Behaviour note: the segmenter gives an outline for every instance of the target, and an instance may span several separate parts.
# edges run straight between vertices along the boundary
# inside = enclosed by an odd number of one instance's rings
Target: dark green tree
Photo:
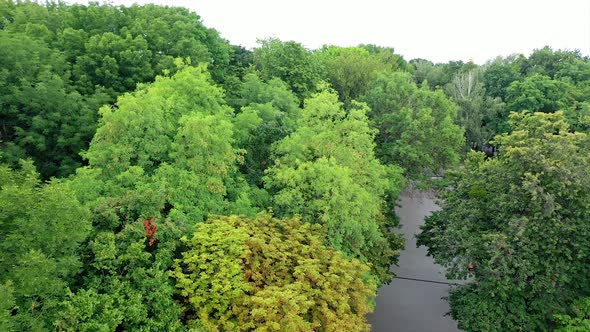
[[[500,133],[503,128],[498,128],[498,120],[504,119],[505,106],[499,98],[493,98],[486,96],[485,89],[481,81],[482,77],[480,70],[474,69],[461,74],[457,74],[451,83],[447,85],[446,92],[458,106],[458,112],[456,121],[465,131],[465,141],[467,149],[481,149],[483,145],[488,143],[496,134]]]
[[[291,41],[284,42],[277,39],[267,39],[259,41],[260,46],[254,49],[254,64],[261,74],[261,79],[268,80],[274,77],[279,78],[285,82],[301,101],[305,98],[310,96],[315,90],[316,86],[320,79],[320,65],[310,51],[297,42]]]
[[[392,65],[385,62],[380,58],[372,54],[366,49],[359,47],[350,47],[346,48],[334,46],[326,46],[314,54],[322,65],[326,79],[338,93],[340,100],[347,105],[354,100],[365,94],[368,88],[374,80],[379,72],[392,70]]]
[[[419,176],[426,171],[437,172],[447,167],[455,165],[459,160],[459,152],[464,144],[463,129],[454,124],[457,114],[457,106],[440,90],[432,91],[426,86],[418,88],[407,73],[398,72],[380,75],[367,93],[364,99],[372,109],[369,115],[374,125],[379,131],[376,137],[377,147],[377,154],[383,162],[402,166],[408,176]]]
[[[85,149],[94,132],[97,119],[96,109],[109,97],[101,93],[91,96],[82,96],[69,84],[67,64],[59,52],[50,49],[42,42],[34,40],[21,34],[0,31],[0,42],[4,47],[0,48],[0,127],[0,145],[4,149],[3,160],[16,167],[20,158],[32,158],[43,178],[47,179],[51,176],[62,176],[70,174],[78,167],[82,165],[82,160],[78,154],[81,150]]]
[[[557,80],[553,80],[549,77],[538,74],[534,74],[521,81],[516,81],[510,84],[507,88],[507,92],[506,101],[508,109],[512,111],[520,111],[527,110],[533,112],[539,111],[544,112],[553,112],[566,109],[574,103],[574,99],[572,93],[572,87],[567,83]]]
[[[513,82],[520,80],[522,76],[519,71],[519,67],[512,57],[504,58],[498,57],[485,66],[485,70],[483,74],[483,83],[487,94],[493,98],[497,98],[498,97],[505,101],[507,96],[507,87]]]
[[[300,115],[299,102],[297,98],[280,79],[274,78],[267,82],[263,82],[255,73],[245,75],[241,88],[240,97],[238,101],[240,111],[234,120],[237,147],[245,149],[244,163],[239,167],[250,183],[262,189],[263,185],[262,178],[266,169],[272,164],[271,155],[271,145],[289,134],[295,129]]]
[[[470,331],[545,331],[555,328],[553,315],[567,313],[571,303],[590,294],[589,265],[590,249],[588,216],[590,212],[590,159],[586,151],[589,143],[587,134],[570,132],[562,112],[550,113],[511,113],[512,133],[497,136],[493,143],[501,147],[497,158],[487,159],[480,153],[470,153],[463,167],[456,175],[450,189],[444,193],[440,202],[442,210],[428,217],[417,242],[426,246],[436,262],[447,267],[448,277],[455,279],[470,277],[471,281],[452,290],[450,296],[451,312],[461,328]]]
[[[67,296],[67,286],[75,281],[75,275],[81,271],[82,264],[78,252],[80,244],[86,239],[90,232],[90,213],[77,199],[74,192],[68,183],[53,181],[43,185],[31,162],[23,162],[18,170],[14,170],[4,165],[0,165],[0,260],[0,288],[2,292],[0,326],[5,331],[43,331],[51,329],[53,321],[59,315],[59,303]]]

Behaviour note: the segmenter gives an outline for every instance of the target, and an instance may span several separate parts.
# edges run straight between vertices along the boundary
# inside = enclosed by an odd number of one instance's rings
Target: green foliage
[[[122,33],[127,27],[135,39],[139,36],[145,36],[149,50],[153,53],[152,67],[158,74],[162,74],[166,70],[174,70],[173,59],[178,58],[189,59],[191,64],[206,63],[210,64],[208,68],[216,82],[225,82],[231,74],[228,70],[233,51],[231,46],[219,36],[218,32],[203,25],[200,16],[183,7],[167,7],[149,4],[144,6],[119,7],[126,16],[130,23],[128,27],[121,26]]]
[[[140,87],[135,93],[122,96],[118,99],[116,109],[105,105],[100,111],[101,117],[96,134],[85,156],[92,167],[101,168],[106,178],[123,172],[132,166],[138,166],[151,175],[161,164],[178,162],[178,154],[194,152],[183,150],[182,146],[188,140],[197,140],[196,144],[202,144],[206,142],[198,142],[201,132],[189,133],[187,126],[195,127],[190,118],[198,114],[202,117],[210,116],[219,120],[222,126],[232,126],[222,121],[230,122],[232,110],[224,104],[222,91],[210,83],[209,75],[201,65],[195,68],[191,67],[181,71],[172,77],[159,77],[153,85]],[[214,129],[205,127],[203,129]],[[201,146],[206,149],[206,145]]]
[[[538,74],[548,76],[552,79],[562,79],[567,77],[576,81],[581,81],[590,79],[588,68],[589,63],[587,57],[583,57],[578,50],[560,50],[554,51],[548,45],[542,48],[534,50],[531,55],[527,58],[522,57],[518,59],[518,64],[522,73],[531,76]]]
[[[464,146],[463,129],[454,124],[457,113],[457,106],[446,97],[442,91],[438,90],[433,92],[426,87],[419,88],[411,81],[411,77],[405,73],[398,72],[379,76],[364,98],[371,108],[370,117],[374,125],[379,131],[376,137],[377,147],[377,154],[383,162],[402,166],[409,176],[417,176],[426,171],[438,172],[443,169],[457,164],[459,160],[459,151]]]
[[[293,131],[296,126],[297,120],[300,115],[299,103],[296,97],[280,79],[274,78],[267,82],[263,82],[256,74],[250,73],[245,76],[242,85],[238,106],[242,108],[234,120],[237,146],[246,150],[244,161],[240,168],[250,184],[263,188],[262,179],[264,172],[271,164],[271,145],[283,138]]]
[[[371,55],[376,57],[383,63],[387,65],[389,70],[394,71],[410,71],[411,67],[407,61],[400,55],[395,53],[394,48],[389,47],[385,47],[372,44],[362,44],[358,46],[368,51]]]
[[[175,288],[168,272],[176,255],[183,249],[179,239],[193,229],[194,223],[205,220],[211,214],[234,213],[253,214],[257,211],[251,205],[249,186],[238,175],[237,164],[241,158],[241,151],[234,148],[233,111],[224,104],[222,91],[212,84],[204,66],[184,68],[171,77],[158,77],[153,84],[142,86],[134,93],[119,97],[116,108],[104,107],[98,130],[86,155],[91,166],[79,170],[72,184],[94,212],[94,234],[83,250],[85,259],[83,286],[70,294],[56,323],[60,329],[68,331],[76,328],[113,330],[117,329],[154,331],[171,330],[177,331],[185,328],[180,319],[182,309],[174,300]]]
[[[175,288],[166,271],[171,267],[175,254],[180,248],[179,238],[191,227],[166,208],[166,185],[148,178],[137,166],[109,181],[100,180],[97,170],[81,169],[72,183],[79,193],[92,192],[94,196],[84,196],[93,212],[93,234],[81,250],[84,266],[77,285],[60,304],[60,313],[54,324],[59,331],[92,330],[112,331],[120,329],[154,331],[171,330],[180,331],[184,329],[179,319],[181,308],[174,300]],[[149,220],[156,228],[156,232],[150,235],[146,224]]]
[[[232,45],[232,50],[229,65],[225,68],[226,76],[222,83],[225,91],[228,104],[235,109],[239,109],[238,101],[241,97],[240,97],[242,81],[246,75],[253,71],[253,52],[241,46]]]
[[[563,329],[569,331],[588,329],[587,303],[578,301],[590,295],[588,269],[589,146],[590,114],[590,60],[576,51],[537,49],[528,58],[522,55],[496,59],[482,68],[461,61],[437,64],[418,58],[408,63],[392,49],[371,45],[310,51],[297,42],[266,39],[253,52],[227,43],[216,31],[205,27],[197,14],[178,7],[47,2],[0,0],[0,271],[0,331],[203,331],[207,330],[318,331],[369,330],[364,314],[370,311],[377,283],[391,281],[390,267],[403,244],[394,229],[398,225],[393,206],[404,184],[403,172],[411,178],[440,172],[459,163],[464,131],[469,148],[478,148],[496,133],[500,158],[487,160],[482,155],[470,154],[459,172],[449,171],[443,182],[454,188],[444,194],[443,210],[429,219],[420,240],[453,277],[471,276],[474,281],[451,292],[452,313],[465,329],[486,331]],[[270,207],[282,220],[257,212]],[[525,110],[555,113],[530,115]],[[523,112],[508,118],[507,110]]]
[[[418,238],[418,243],[427,246],[435,261],[446,266],[450,278],[470,277],[472,281],[451,291],[450,300],[452,316],[459,321],[460,327],[469,331],[536,331],[552,329],[553,315],[566,313],[570,303],[590,293],[587,269],[590,250],[588,216],[590,212],[590,159],[587,153],[588,135],[580,133],[570,133],[562,111],[550,114],[513,113],[511,117],[512,133],[497,136],[493,143],[500,146],[499,157],[485,160],[483,154],[471,153],[461,170],[457,173],[450,190],[444,193],[441,202],[442,210],[429,217]]]
[[[497,58],[485,67],[485,71],[483,74],[483,82],[487,94],[493,98],[500,98],[505,101],[507,96],[507,87],[513,82],[520,80],[521,76],[518,65],[509,59]]]
[[[582,102],[575,108],[569,108],[564,111],[566,117],[570,125],[572,130],[590,133],[590,102]]]
[[[100,171],[98,178],[105,181],[117,178],[126,187],[138,180],[133,177],[139,174],[141,181],[147,181],[156,190],[163,190],[166,196],[166,204],[170,204],[170,213],[183,220],[204,220],[210,212],[214,214],[237,210],[251,214],[257,212],[248,208],[248,184],[238,175],[237,164],[243,160],[243,151],[233,147],[235,134],[233,122],[233,111],[224,103],[222,90],[212,84],[204,66],[185,68],[172,77],[158,77],[154,84],[142,87],[134,93],[118,98],[117,108],[102,107],[99,127],[89,149],[85,155],[91,167]],[[233,203],[227,200],[233,196]]]
[[[5,166],[0,166],[0,235],[0,284],[3,290],[2,294],[0,324],[7,329],[39,331],[49,329],[57,312],[56,305],[66,294],[66,287],[81,267],[77,249],[90,233],[90,212],[79,203],[70,187],[65,183],[54,181],[42,186],[31,162],[23,162],[21,170],[13,170]]]
[[[84,46],[84,54],[76,56],[73,74],[75,79],[81,82],[88,81],[89,86],[104,86],[113,97],[120,93],[133,90],[137,83],[150,81],[154,76],[151,66],[151,52],[145,39],[141,36],[133,37],[129,34],[122,36],[109,32],[90,36]]]
[[[279,78],[284,81],[297,96],[301,100],[308,97],[315,91],[315,87],[320,78],[320,66],[310,52],[297,42],[291,41],[284,42],[276,39],[259,40],[260,46],[254,50],[254,63],[256,67],[260,72],[263,79],[268,80],[274,77]]]
[[[17,167],[19,159],[28,157],[32,158],[43,177],[70,175],[78,167],[83,164],[77,153],[86,147],[86,143],[93,135],[97,118],[95,109],[107,98],[102,95],[84,97],[77,93],[69,83],[67,65],[62,56],[45,45],[26,36],[0,31],[0,43],[4,46],[0,50],[0,93],[2,97],[0,104],[0,135],[1,145],[4,150],[3,160]]]
[[[512,111],[521,111],[525,110],[532,111],[553,112],[559,110],[563,110],[573,103],[571,95],[571,87],[566,83],[550,79],[549,77],[538,74],[534,74],[521,81],[515,81],[508,86],[506,100],[508,109]]]
[[[590,330],[590,298],[586,298],[579,301],[574,305],[573,310],[574,314],[572,316],[568,315],[556,315],[556,317],[562,327],[556,329],[556,332],[581,332]]]
[[[434,89],[444,88],[456,75],[467,67],[473,66],[473,63],[466,64],[461,61],[451,61],[447,63],[440,63],[434,64],[430,61],[423,59],[413,59],[408,63],[411,65],[410,70],[414,75],[415,82],[421,86],[425,86]]]
[[[501,129],[497,123],[498,119],[503,119],[503,115],[506,111],[504,105],[499,98],[493,98],[486,96],[483,84],[481,83],[482,75],[480,70],[470,70],[464,73],[457,74],[451,83],[446,86],[446,92],[458,106],[457,122],[465,131],[466,149],[481,149],[482,146],[490,141]]]
[[[12,311],[15,306],[15,299],[13,295],[14,291],[12,282],[8,282],[4,284],[0,284],[0,293],[3,294],[0,298],[0,330],[10,332],[14,331],[14,323],[12,319]]]
[[[315,53],[323,67],[327,79],[338,93],[340,100],[347,104],[365,94],[366,90],[375,78],[378,72],[391,70],[392,65],[384,62],[378,57],[369,53],[369,51],[360,47],[351,47],[345,48],[333,46],[328,47],[326,46],[316,53]]]
[[[394,202],[401,190],[403,181],[400,168],[383,166],[373,155],[375,131],[369,127],[366,104],[358,104],[348,112],[344,111],[336,95],[327,89],[307,100],[298,128],[274,147],[276,159],[273,167],[268,170],[265,179],[266,186],[274,196],[274,210],[281,216],[301,215],[304,221],[321,224],[327,226],[328,244],[350,256],[372,264],[373,271],[383,281],[390,280],[389,266],[396,258],[400,243],[399,237],[392,233],[389,227],[396,222],[385,217],[392,209],[390,202]]]
[[[348,260],[337,252],[323,245],[324,237],[319,226],[301,222],[297,219],[277,220],[266,214],[262,214],[253,219],[234,216],[216,218],[198,226],[192,238],[186,241],[189,248],[177,262],[173,273],[182,296],[186,298],[187,316],[192,319],[199,319],[201,325],[212,331],[369,331],[365,315],[371,311],[370,299],[375,296],[376,282],[368,276],[368,267],[357,260]]]
[[[79,153],[87,148],[96,128],[97,110],[101,105],[114,101],[118,95],[134,90],[137,84],[152,81],[156,75],[178,70],[173,59],[180,57],[193,64],[208,63],[217,82],[230,82],[235,74],[228,70],[232,49],[216,32],[203,26],[198,15],[183,8],[149,5],[145,6],[117,7],[107,4],[72,5],[50,2],[42,6],[35,2],[2,0],[0,6],[2,15],[0,37],[0,93],[3,97],[0,103],[0,141],[5,152],[3,161],[15,166],[20,158],[32,158],[44,180],[54,176],[63,177],[74,173],[75,169],[83,165]]]

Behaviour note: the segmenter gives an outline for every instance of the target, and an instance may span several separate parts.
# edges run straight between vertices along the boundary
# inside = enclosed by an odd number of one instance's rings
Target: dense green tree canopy
[[[365,104],[358,104],[346,113],[336,94],[326,89],[306,101],[298,127],[293,133],[278,143],[274,150],[276,157],[275,164],[267,171],[266,186],[274,195],[275,210],[280,216],[301,215],[304,221],[323,224],[327,227],[328,243],[348,255],[372,263],[373,271],[383,280],[389,280],[389,266],[395,259],[400,240],[388,229],[394,220],[387,220],[392,201],[396,199],[401,189],[401,170],[397,167],[386,167],[375,158],[373,151],[375,131],[369,127],[366,115],[368,110]]]
[[[579,332],[588,331],[590,328],[590,298],[585,298],[581,300],[576,302],[573,307],[573,315],[556,315],[556,317],[560,323],[561,327],[555,330],[558,332]]]
[[[60,301],[65,298],[68,285],[74,281],[74,275],[79,272],[82,266],[77,249],[90,233],[90,213],[77,199],[71,187],[66,183],[56,181],[43,185],[31,162],[24,162],[17,171],[0,164],[0,234],[0,287],[2,291],[0,327],[5,331],[41,331],[50,329],[57,315]]]
[[[236,145],[245,150],[244,162],[241,166],[241,170],[250,183],[259,187],[263,187],[262,179],[265,170],[272,164],[271,157],[271,147],[273,143],[278,141],[286,136],[294,130],[300,115],[299,102],[297,98],[280,79],[274,78],[264,83],[255,73],[245,75],[241,88],[239,103],[240,111],[234,121],[236,129]]]
[[[262,78],[267,80],[276,77],[286,82],[290,89],[302,100],[313,93],[320,78],[320,65],[311,52],[304,47],[299,43],[292,41],[284,42],[276,39],[259,40],[260,46],[254,50],[254,64],[261,74]]]
[[[449,277],[456,278],[470,277],[472,281],[453,290],[450,299],[453,317],[458,320],[461,327],[470,331],[534,331],[551,329],[553,314],[568,312],[569,305],[575,300],[589,293],[590,244],[588,237],[590,230],[587,218],[590,213],[590,159],[585,152],[588,146],[588,135],[580,133],[570,133],[562,111],[552,114],[537,113],[511,114],[512,133],[496,137],[494,143],[500,146],[499,158],[485,160],[482,154],[471,154],[448,192],[443,195],[442,210],[428,218],[418,242],[426,247],[436,261],[447,266]]]
[[[98,130],[85,156],[89,162],[89,167],[79,170],[73,183],[82,199],[94,212],[94,231],[90,241],[82,248],[85,259],[83,283],[70,294],[56,323],[64,331],[80,326],[87,330],[101,329],[109,331],[114,329],[159,331],[184,329],[181,320],[182,309],[174,300],[175,286],[167,271],[171,268],[175,256],[182,246],[179,239],[193,228],[195,223],[205,220],[210,214],[227,214],[231,213],[252,214],[258,210],[251,208],[248,185],[237,176],[237,163],[241,158],[241,151],[233,147],[233,111],[224,104],[222,91],[213,85],[205,67],[185,67],[171,77],[158,77],[154,83],[141,86],[136,92],[119,97],[115,108],[104,106]]]
[[[375,296],[376,282],[368,274],[369,268],[357,260],[349,260],[335,250],[324,246],[324,235],[319,226],[301,222],[297,219],[277,220],[266,213],[253,218],[227,217],[213,219],[204,224],[199,224],[191,239],[185,239],[189,248],[176,263],[174,273],[181,293],[186,299],[190,317],[199,320],[191,322],[212,331],[370,331],[364,315],[372,310],[366,300]]]
[[[472,149],[480,149],[483,145],[488,143],[497,132],[504,128],[499,128],[504,122],[497,123],[500,119],[504,120],[505,107],[500,98],[493,98],[486,95],[486,91],[481,81],[482,74],[480,70],[470,70],[466,72],[457,74],[451,83],[446,86],[446,92],[458,106],[458,112],[456,121],[465,131],[465,139],[466,147]]]
[[[505,59],[499,57],[487,65],[483,74],[483,81],[487,94],[494,98],[500,97],[502,100],[506,100],[508,86],[513,82],[521,79],[521,75],[518,64],[513,61],[513,59]]]
[[[112,4],[0,0],[0,331],[369,331],[365,315],[372,310],[377,285],[393,280],[390,269],[403,245],[394,208],[406,182],[429,185],[431,175],[442,175],[450,186],[442,193],[441,210],[428,219],[419,240],[438,261],[448,267],[450,277],[469,277],[467,284],[453,289],[449,297],[453,316],[469,331],[587,330],[590,289],[589,200],[590,58],[574,50],[537,49],[529,56],[513,55],[479,66],[471,62],[434,63],[424,59],[405,60],[390,47],[362,44],[355,47],[326,46],[312,51],[296,41],[264,39],[252,50],[226,42],[216,31],[203,25],[199,15],[185,8],[150,5],[116,6]],[[467,152],[482,149],[487,155]]]
[[[182,8],[163,7],[154,5],[125,7],[117,7],[107,4],[71,5],[49,2],[44,6],[34,2],[2,0],[0,4],[0,14],[3,18],[0,33],[0,41],[3,46],[0,55],[0,119],[2,123],[0,130],[0,141],[5,150],[4,160],[15,166],[19,158],[32,158],[43,178],[68,175],[83,164],[79,153],[87,148],[96,128],[97,111],[102,104],[114,101],[119,94],[134,90],[138,83],[153,81],[155,75],[177,70],[173,59],[180,57],[190,64],[208,63],[216,81],[228,85],[236,74],[229,65],[233,49],[214,31],[203,26],[198,15]]]
[[[419,88],[411,81],[411,77],[405,73],[398,72],[379,76],[364,98],[371,108],[370,117],[379,132],[376,138],[377,146],[377,154],[383,162],[396,164],[402,166],[410,176],[420,175],[424,171],[437,172],[444,168],[457,164],[459,160],[459,151],[464,144],[463,129],[454,124],[457,113],[457,106],[440,90],[432,91],[425,87]]]
[[[4,150],[3,159],[15,167],[20,158],[32,158],[43,177],[68,175],[83,163],[77,153],[86,147],[86,141],[92,137],[97,119],[96,110],[102,102],[107,101],[107,96],[103,94],[88,96],[81,96],[70,83],[68,66],[61,54],[47,47],[44,43],[23,35],[0,30],[0,42],[3,46],[0,50],[0,113],[0,145]]]
[[[521,81],[515,81],[508,86],[506,100],[508,108],[512,111],[521,111],[526,110],[534,112],[538,111],[547,112],[553,112],[559,110],[563,110],[572,104],[571,87],[566,83],[550,79],[549,77],[538,74],[534,74]]]
[[[351,47],[345,48],[333,46],[328,47],[326,46],[315,54],[321,63],[327,79],[338,93],[340,100],[347,104],[364,94],[378,73],[384,71],[392,69],[392,64],[384,62],[383,59],[370,53],[365,48],[359,47]]]

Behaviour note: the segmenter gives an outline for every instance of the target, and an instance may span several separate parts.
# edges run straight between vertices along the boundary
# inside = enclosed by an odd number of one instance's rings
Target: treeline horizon
[[[373,311],[377,288],[394,277],[390,270],[405,245],[393,207],[408,184],[441,189],[441,210],[428,219],[417,239],[453,278],[468,278],[472,282],[452,289],[449,298],[453,318],[467,331],[580,331],[588,326],[590,287],[590,153],[590,58],[576,51],[541,48],[529,55],[499,57],[483,66],[457,61],[435,64],[422,58],[407,61],[392,48],[366,44],[355,47],[326,46],[311,51],[295,41],[264,39],[252,50],[230,44],[189,9],[154,5],[129,6],[0,0],[0,294],[0,330],[5,331],[185,331],[369,331],[366,314]]]

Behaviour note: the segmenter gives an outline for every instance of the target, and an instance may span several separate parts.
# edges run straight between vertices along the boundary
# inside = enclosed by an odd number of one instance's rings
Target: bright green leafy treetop
[[[71,174],[84,163],[79,153],[87,148],[96,128],[98,117],[97,111],[101,105],[114,102],[118,95],[134,90],[137,84],[154,81],[155,75],[176,71],[175,58],[182,58],[193,64],[206,63],[216,81],[225,84],[235,81],[236,71],[230,61],[234,49],[213,30],[203,26],[198,15],[184,8],[150,5],[125,7],[94,3],[84,5],[49,2],[44,5],[29,1],[0,0],[0,7],[0,75],[0,145],[5,151],[2,161],[16,167],[20,158],[32,158],[43,179],[53,176],[63,177]]]
[[[355,104],[355,108],[345,112],[336,94],[325,89],[306,101],[298,127],[293,133],[276,144],[274,151],[276,158],[274,165],[267,171],[266,186],[273,195],[275,211],[281,216],[300,215],[304,221],[326,225],[329,244],[347,255],[372,264],[373,271],[383,281],[390,280],[389,266],[396,259],[401,240],[389,228],[395,224],[395,219],[390,215],[393,210],[392,205],[402,188],[402,172],[398,167],[382,165],[373,153],[375,131],[370,128],[366,115],[368,108],[363,104]]]
[[[558,332],[584,332],[590,330],[590,298],[584,298],[574,304],[573,309],[573,315],[556,315],[556,317],[560,323],[561,327],[555,330]]]
[[[237,174],[237,163],[241,158],[241,152],[231,146],[234,141],[233,111],[224,104],[222,90],[211,84],[209,75],[203,66],[183,68],[171,77],[158,77],[153,84],[140,86],[136,92],[119,97],[116,107],[103,106],[99,127],[87,153],[89,166],[79,170],[72,183],[80,197],[93,211],[93,235],[83,249],[84,273],[80,275],[81,286],[73,288],[56,325],[61,330],[111,331],[117,329],[155,331],[171,330],[180,331],[184,329],[181,319],[182,308],[174,301],[175,285],[167,272],[181,249],[180,237],[190,232],[196,223],[204,220],[211,214],[253,214],[259,210],[251,207],[248,185]]]
[[[199,224],[192,238],[185,241],[189,248],[177,262],[173,273],[181,293],[186,298],[187,316],[199,320],[188,322],[197,330],[201,328],[212,331],[370,331],[365,315],[372,310],[370,303],[375,294],[377,284],[369,274],[369,268],[357,260],[349,260],[338,252],[324,245],[324,234],[319,226],[301,222],[297,219],[276,220],[267,214],[262,214],[253,219],[234,216],[211,219],[206,223]]]
[[[318,58],[327,79],[338,93],[340,100],[347,104],[363,95],[375,78],[378,72],[392,70],[392,65],[381,61],[383,60],[375,55],[370,54],[368,50],[360,47],[351,47],[345,48],[334,46],[326,46],[313,54]]]

